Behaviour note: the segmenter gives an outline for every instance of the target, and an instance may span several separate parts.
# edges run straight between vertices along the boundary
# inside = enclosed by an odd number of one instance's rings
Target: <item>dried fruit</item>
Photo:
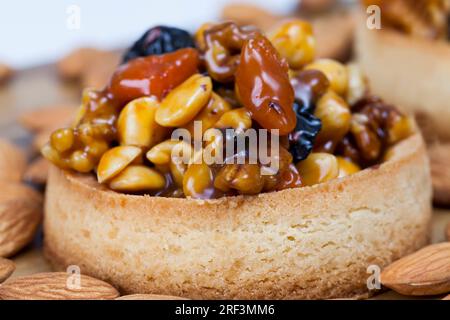
[[[120,102],[125,103],[137,98],[154,95],[159,99],[163,98],[169,91],[180,84],[196,72],[199,62],[199,56],[197,50],[192,48],[185,48],[174,52],[161,55],[157,55],[133,59],[127,63],[119,67],[113,75],[108,86],[108,91]]]
[[[15,146],[5,139],[0,138],[0,181],[18,182],[21,180],[25,170],[26,165],[26,161],[25,156],[19,148]]]
[[[0,257],[9,257],[16,253],[32,240],[41,221],[42,215],[42,195],[31,188],[17,183],[7,182],[1,182],[0,187],[1,191],[0,196]]]
[[[292,133],[289,134],[289,144],[290,142],[289,150],[293,156],[293,160],[295,163],[307,158],[307,157],[311,152],[313,148],[316,137],[320,131],[322,126],[320,119],[311,114],[308,109],[304,109],[298,104],[294,102],[294,109],[297,119],[296,126]]]
[[[300,109],[309,113],[313,113],[315,109],[316,104],[320,97],[326,93],[330,86],[330,83],[328,79],[321,71],[317,70],[302,70],[294,75],[290,80],[290,82],[294,90],[295,96],[295,102],[302,108]]]
[[[232,82],[235,78],[236,69],[240,60],[239,54],[246,40],[253,38],[257,33],[254,29],[243,27],[238,27],[234,22],[226,22],[222,24],[214,25],[203,31],[204,43],[204,57],[208,74],[215,80],[223,83]]]
[[[236,89],[242,103],[249,111],[253,119],[257,121],[264,129],[278,129],[280,135],[285,135],[291,132],[294,128],[296,124],[296,118],[292,106],[294,102],[294,92],[290,83],[288,75],[288,67],[285,61],[281,60],[276,50],[266,38],[261,35],[247,41],[242,50],[240,63],[236,73]]]
[[[6,259],[0,257],[0,284],[6,280],[14,271],[15,269],[15,265],[13,261]]]
[[[396,261],[383,270],[381,274],[381,280],[382,284],[402,294],[409,295],[435,295],[450,292],[450,242],[429,245],[428,246],[414,253],[400,259]]]
[[[55,272],[51,273],[40,273],[16,278],[0,286],[0,299],[5,300],[107,300],[116,298],[120,295],[117,290],[106,282],[84,275],[77,275],[60,272]],[[79,276],[79,283],[77,278]]]
[[[153,55],[159,55],[176,51],[180,49],[190,47],[194,48],[195,46],[194,42],[190,34],[186,31],[178,28],[165,26],[157,26],[150,29],[143,34],[124,55],[123,62],[127,62],[132,59]]]

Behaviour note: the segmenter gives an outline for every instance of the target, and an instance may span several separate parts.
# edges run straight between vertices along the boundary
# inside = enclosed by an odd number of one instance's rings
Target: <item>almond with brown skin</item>
[[[115,288],[106,282],[84,275],[75,275],[62,272],[54,272],[52,273],[40,273],[28,276],[21,277],[13,279],[5,283],[0,286],[0,299],[7,300],[105,300],[118,298],[119,294]],[[70,277],[79,277],[76,282]]]
[[[93,48],[79,48],[74,50],[60,60],[57,65],[57,69],[59,74],[63,79],[68,80],[78,80],[82,75],[90,61],[98,55],[102,53],[103,51]]]
[[[105,51],[98,54],[92,58],[86,66],[81,76],[81,86],[84,88],[88,87],[91,88],[102,89],[108,82],[120,62],[120,55],[114,52]]]
[[[450,291],[450,242],[445,242],[428,246],[393,263],[383,270],[381,277],[381,283],[385,286],[390,288],[399,293],[406,295],[436,295],[446,293]]]
[[[4,181],[19,182],[22,178],[26,165],[26,161],[24,153],[17,147],[5,139],[0,138],[0,181]]]
[[[116,299],[117,300],[189,300],[181,297],[164,295],[148,294],[131,294],[133,295],[128,295],[122,296]]]
[[[24,176],[24,180],[38,185],[42,185],[46,184],[48,172],[50,164],[49,163],[46,159],[42,157],[38,157],[38,158],[32,161],[28,166],[25,172]]]
[[[40,108],[23,113],[19,118],[19,122],[23,127],[32,132],[52,131],[59,128],[69,125],[73,119],[75,115],[77,107],[73,105],[54,105],[56,106],[51,106]]]
[[[0,257],[9,257],[16,253],[30,242],[34,237],[42,218],[42,195],[30,187],[18,183],[6,182],[0,182]]]
[[[14,72],[12,68],[5,64],[0,63],[0,85],[5,83],[13,76]]]
[[[251,25],[256,27],[264,31],[266,31],[271,28],[279,22],[283,17],[277,16],[266,10],[258,6],[253,5],[249,4],[237,4],[230,4],[224,7],[221,14],[223,20],[230,20],[235,22],[240,25]]]
[[[13,261],[7,259],[1,258],[0,259],[0,283],[4,282],[14,271],[15,269],[15,265]]]
[[[450,144],[436,144],[429,147],[428,152],[430,158],[431,170],[433,189],[433,198],[436,203],[443,205],[450,205],[450,165],[449,167],[450,159]]]
[[[446,237],[447,241],[450,241],[450,221],[447,225],[446,230]]]

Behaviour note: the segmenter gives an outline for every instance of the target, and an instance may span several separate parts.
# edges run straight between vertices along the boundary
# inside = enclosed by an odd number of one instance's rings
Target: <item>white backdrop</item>
[[[129,45],[136,39],[148,28],[156,24],[167,24],[186,28],[192,30],[203,22],[213,20],[217,18],[222,7],[227,3],[243,2],[256,3],[268,9],[278,13],[287,13],[299,0],[108,0],[2,0],[0,6],[0,60],[18,68],[51,62],[78,46],[96,46],[102,48],[115,48]],[[79,9],[79,20],[77,13]]]

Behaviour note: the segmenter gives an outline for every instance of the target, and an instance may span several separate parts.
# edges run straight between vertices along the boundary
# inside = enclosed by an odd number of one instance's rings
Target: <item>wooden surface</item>
[[[80,88],[75,84],[71,84],[62,82],[58,79],[54,66],[45,66],[19,72],[13,80],[6,85],[0,87],[0,136],[9,138],[22,146],[25,150],[29,150],[30,136],[25,130],[18,125],[16,119],[19,114],[28,110],[51,105],[77,103],[80,99]],[[13,258],[17,266],[16,270],[12,277],[52,270],[42,255],[41,250],[42,235],[40,232],[36,237],[34,243]],[[431,242],[439,242],[444,241],[445,237],[444,231],[446,224],[450,222],[450,210],[442,208],[435,208],[433,217]],[[374,299],[405,299],[408,298],[392,292],[386,292],[375,297]],[[29,153],[30,158],[34,155]]]

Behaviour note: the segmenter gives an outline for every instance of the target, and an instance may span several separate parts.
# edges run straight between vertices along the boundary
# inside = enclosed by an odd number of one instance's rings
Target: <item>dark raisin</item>
[[[292,154],[294,163],[305,159],[311,152],[313,148],[315,139],[317,135],[321,129],[322,125],[320,119],[314,116],[307,107],[302,106],[297,103],[294,103],[294,109],[297,119],[297,123],[295,128],[293,132],[289,134],[290,146],[289,150]]]
[[[173,27],[161,26],[157,26],[150,29],[137,41],[133,45],[125,54],[123,58],[123,63],[135,58],[152,55],[158,55],[172,52],[183,48],[190,47],[194,48],[195,46],[194,42],[191,36],[187,31]]]
[[[296,103],[302,106],[302,109],[307,111],[310,113],[314,112],[316,102],[328,89],[330,85],[329,81],[325,75],[321,71],[317,70],[303,70],[294,76],[290,81],[295,93],[295,99]]]

